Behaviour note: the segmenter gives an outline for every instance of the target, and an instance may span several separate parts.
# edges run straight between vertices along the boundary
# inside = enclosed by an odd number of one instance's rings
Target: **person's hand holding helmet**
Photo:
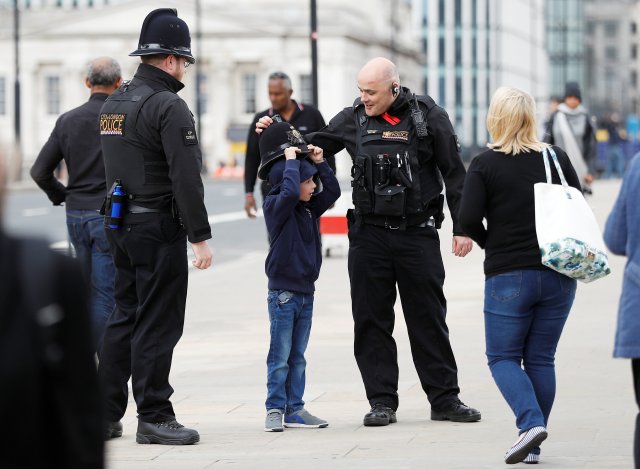
[[[263,116],[263,117],[259,119],[256,123],[256,130],[255,128],[256,133],[260,134],[265,129],[275,121],[268,116]]]
[[[297,156],[301,151],[301,149],[297,147],[289,147],[284,150],[284,155],[286,160],[293,160],[297,158]]]
[[[309,144],[307,147],[309,151],[308,158],[311,159],[314,164],[319,164],[325,161],[323,155],[323,149],[317,146]]]

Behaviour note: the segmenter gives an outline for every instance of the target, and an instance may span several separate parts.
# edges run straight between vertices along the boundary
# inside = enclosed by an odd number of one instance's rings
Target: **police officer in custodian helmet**
[[[443,293],[444,273],[438,230],[442,217],[442,175],[453,224],[452,252],[457,256],[466,256],[473,245],[460,229],[456,216],[466,171],[460,158],[458,141],[446,112],[428,96],[417,96],[401,85],[395,65],[387,59],[378,57],[364,65],[357,76],[360,98],[333,118],[325,128],[305,136],[306,140],[333,154],[345,148],[352,158],[352,192],[355,209],[349,212],[349,251],[348,262],[354,323],[354,352],[371,409],[364,417],[364,426],[381,426],[396,422],[398,377],[397,350],[393,337],[396,285],[399,292],[409,336],[414,363],[422,386],[431,405],[431,419],[470,422],[481,420],[480,412],[463,404],[458,397],[457,367],[450,343],[446,321],[446,300]],[[271,121],[264,116],[256,126],[263,129]]]
[[[191,243],[195,257],[192,265],[203,270],[212,264],[212,252],[206,241],[212,236],[203,197],[204,191],[200,174],[202,159],[192,115],[186,104],[177,94],[184,86],[181,82],[187,66],[196,62],[191,52],[188,26],[173,9],[156,9],[148,14],[142,26],[138,49],[129,55],[141,57],[141,62],[132,81],[124,83],[105,103],[100,114],[101,137],[109,194],[107,198],[105,224],[117,272],[115,289],[116,307],[108,322],[100,355],[99,374],[106,401],[107,428],[105,438],[122,436],[121,420],[125,412],[128,395],[127,382],[130,376],[138,414],[137,443],[192,444],[200,441],[198,432],[178,424],[169,398],[174,391],[168,381],[173,351],[183,331],[188,274],[186,240]]]

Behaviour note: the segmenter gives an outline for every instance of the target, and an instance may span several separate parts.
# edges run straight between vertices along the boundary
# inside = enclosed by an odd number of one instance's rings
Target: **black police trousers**
[[[182,334],[184,322],[188,275],[186,240],[186,231],[174,221],[170,213],[126,214],[121,227],[115,230],[106,229],[116,269],[115,290],[116,306],[107,323],[99,359],[98,373],[106,403],[105,407],[107,422],[118,422],[125,413],[128,396],[127,383],[130,376],[139,419],[146,422],[157,422],[173,419],[175,416],[170,399],[174,389],[168,384],[173,351]]]
[[[367,398],[371,404],[382,403],[395,410],[398,406],[398,377],[397,348],[393,335],[395,317],[396,285],[399,292],[408,332],[413,360],[422,386],[433,409],[440,410],[458,400],[457,367],[450,343],[446,321],[446,300],[442,291],[445,275],[437,229],[430,226],[420,227],[408,227],[404,230],[394,230],[363,223],[350,223],[348,267],[351,286],[352,308],[354,323],[354,353],[364,384]]]

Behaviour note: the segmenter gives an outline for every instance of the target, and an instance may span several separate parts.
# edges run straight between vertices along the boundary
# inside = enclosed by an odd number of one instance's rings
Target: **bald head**
[[[386,58],[380,57],[376,57],[365,64],[361,69],[358,75],[358,82],[368,82],[372,83],[377,82],[399,82],[399,76],[395,64]]]
[[[99,57],[90,62],[87,70],[86,85],[90,88],[92,93],[101,92],[109,94],[119,87],[122,82],[120,66],[117,61],[109,57]]]
[[[366,114],[370,116],[376,116],[382,114],[387,111],[399,93],[400,86],[398,73],[395,64],[386,58],[380,57],[376,57],[365,64],[359,72],[357,78],[361,101],[364,105]]]

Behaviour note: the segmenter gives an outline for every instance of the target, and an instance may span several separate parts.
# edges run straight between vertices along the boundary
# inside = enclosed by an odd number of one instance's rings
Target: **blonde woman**
[[[505,463],[537,463],[540,455],[539,445],[547,436],[547,424],[555,395],[555,350],[575,296],[576,281],[543,266],[535,231],[534,183],[546,181],[542,151],[550,146],[537,139],[534,99],[528,94],[518,89],[502,87],[496,91],[491,101],[487,117],[487,127],[492,139],[489,149],[473,159],[466,176],[459,217],[462,228],[485,252],[484,271],[486,276],[484,305],[486,352],[491,373],[500,391],[516,416],[519,438],[505,455]],[[580,183],[566,153],[558,147],[553,147],[568,183],[579,190]],[[560,183],[556,171],[552,168],[553,183]]]

